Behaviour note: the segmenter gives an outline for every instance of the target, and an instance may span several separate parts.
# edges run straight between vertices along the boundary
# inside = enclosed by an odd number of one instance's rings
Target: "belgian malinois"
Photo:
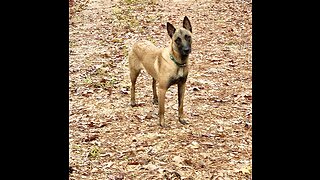
[[[153,103],[157,105],[159,101],[159,120],[160,126],[165,127],[164,112],[165,95],[168,88],[174,84],[178,84],[178,102],[179,122],[183,124],[188,124],[183,118],[183,102],[186,85],[186,82],[188,74],[188,58],[191,51],[192,37],[192,28],[189,19],[185,15],[183,22],[183,27],[177,29],[167,21],[167,32],[171,39],[170,46],[163,48],[157,48],[151,41],[140,41],[135,43],[129,53],[129,63],[131,83],[132,83],[131,90],[131,105],[132,107],[136,105],[135,100],[135,86],[137,78],[143,66],[149,75],[150,74],[153,78],[152,89],[153,87]],[[156,83],[159,82],[159,94],[156,93]]]

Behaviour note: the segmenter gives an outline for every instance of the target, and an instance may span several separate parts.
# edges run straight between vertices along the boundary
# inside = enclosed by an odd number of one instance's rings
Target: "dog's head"
[[[178,52],[181,55],[182,59],[186,59],[191,52],[191,48],[192,40],[191,36],[192,34],[192,29],[191,24],[187,16],[185,16],[183,22],[183,27],[182,27],[177,30],[176,30],[174,26],[168,22],[167,23],[167,31],[173,43],[172,44],[174,50]]]

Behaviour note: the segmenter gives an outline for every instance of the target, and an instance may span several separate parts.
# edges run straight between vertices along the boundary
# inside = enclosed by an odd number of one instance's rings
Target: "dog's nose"
[[[191,52],[191,48],[187,47],[183,48],[183,53],[185,54],[189,54]]]

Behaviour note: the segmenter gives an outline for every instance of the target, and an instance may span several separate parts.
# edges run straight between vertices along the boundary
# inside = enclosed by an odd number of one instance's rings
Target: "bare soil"
[[[183,179],[188,180],[211,179],[215,180],[240,179],[252,179],[252,9],[252,1],[238,0],[123,0],[75,0],[70,2],[69,15],[69,179],[75,180],[82,179]],[[152,41],[158,47],[168,46],[170,39],[166,30],[166,21],[170,22],[176,27],[182,26],[184,15],[189,17],[193,30],[193,42],[190,57],[190,67],[184,103],[185,119],[190,123],[184,126],[178,122],[177,99],[177,87],[172,85],[166,93],[165,116],[167,128],[160,128],[158,120],[158,106],[152,104],[152,79],[144,70],[138,78],[136,96],[139,107],[130,107],[130,84],[127,54],[134,41],[146,39]]]

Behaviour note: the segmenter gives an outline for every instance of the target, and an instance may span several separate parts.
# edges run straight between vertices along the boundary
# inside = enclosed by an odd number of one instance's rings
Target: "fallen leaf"
[[[116,174],[112,174],[108,175],[108,180],[120,180],[124,179],[124,173],[114,173]]]
[[[251,174],[251,170],[252,170],[250,166],[246,167],[244,167],[240,169],[236,169],[235,172],[241,172],[243,174]]]
[[[250,95],[245,95],[244,97],[249,100],[252,100],[252,96]]]
[[[185,159],[183,162],[188,165],[191,166],[192,164],[192,163],[191,159]]]
[[[209,148],[211,148],[215,145],[211,142],[203,142],[200,144],[204,145]]]
[[[129,164],[127,165],[139,165],[141,163],[137,161],[131,161],[127,163]]]
[[[202,134],[203,137],[214,137],[214,135],[212,134]]]
[[[198,142],[194,141],[192,143],[187,146],[187,147],[191,148],[196,149],[200,148],[200,146]]]
[[[69,168],[69,173],[71,174],[74,170],[70,165]]]
[[[178,156],[174,156],[172,160],[177,163],[179,163],[179,164],[183,162],[184,159],[182,157]]]
[[[159,168],[159,167],[153,164],[148,164],[143,166],[144,169],[149,169],[147,170],[153,171]]]
[[[195,87],[194,86],[193,91],[199,91],[201,90],[197,87]]]
[[[166,180],[181,180],[181,175],[179,173],[175,172],[176,171],[171,172],[167,170],[164,170],[163,173],[164,173],[163,178]]]
[[[147,113],[147,114],[145,118],[146,119],[151,119],[152,117],[152,112],[151,112]]]
[[[200,153],[200,155],[204,158],[210,157],[212,155],[209,153]]]
[[[95,167],[91,169],[91,173],[95,173],[98,172],[98,168]]]
[[[90,122],[88,126],[90,127],[94,127],[94,123],[92,122]]]
[[[199,167],[201,168],[205,168],[205,162],[201,160],[198,162]]]
[[[95,135],[90,136],[83,140],[86,142],[92,141],[97,139],[99,136],[97,134],[93,134]]]
[[[119,91],[123,94],[129,94],[129,90],[127,88],[123,88]]]
[[[110,167],[115,163],[113,162],[109,162],[105,164],[104,167],[109,168]]]

